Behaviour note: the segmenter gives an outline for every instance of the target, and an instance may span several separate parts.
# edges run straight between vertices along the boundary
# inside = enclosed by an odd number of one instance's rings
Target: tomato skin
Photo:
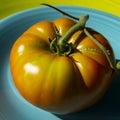
[[[27,100],[34,105],[44,109],[51,112],[59,114],[65,114],[73,112],[79,110],[83,109],[93,104],[100,99],[105,92],[108,88],[112,80],[114,71],[110,66],[108,61],[106,57],[99,47],[85,35],[83,35],[83,38],[78,42],[76,47],[79,51],[72,53],[68,56],[60,56],[52,53],[49,48],[49,38],[54,39],[56,34],[54,27],[56,26],[59,31],[60,31],[60,35],[64,35],[75,23],[74,21],[68,18],[60,18],[52,22],[46,21],[39,22],[32,26],[19,37],[14,44],[11,51],[10,56],[10,66],[13,79],[16,87],[22,96]],[[110,54],[115,62],[113,50],[110,45],[103,36],[92,29],[88,28],[91,34],[92,34],[109,50]],[[74,43],[76,38],[82,31],[78,31],[70,38],[69,42]]]
[[[76,24],[76,22],[68,18],[60,18],[53,21],[53,22],[59,31],[60,35],[62,35],[63,36],[69,29],[70,28],[74,25]]]

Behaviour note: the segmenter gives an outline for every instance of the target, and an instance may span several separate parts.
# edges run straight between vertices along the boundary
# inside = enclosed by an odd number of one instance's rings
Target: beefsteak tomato
[[[109,43],[104,36],[94,30],[90,28],[85,27],[85,20],[86,18],[82,16],[81,18],[79,28],[75,29],[78,23],[69,18],[59,18],[53,21],[42,21],[37,23],[32,26],[19,37],[14,44],[11,50],[10,57],[10,66],[13,79],[16,87],[22,96],[27,100],[34,105],[51,112],[59,114],[65,114],[73,112],[79,110],[81,110],[93,104],[100,99],[108,88],[112,80],[113,76],[114,70],[111,64],[114,64],[115,60],[114,55],[112,48]],[[99,44],[92,40],[95,39]],[[102,47],[98,46],[101,45]]]

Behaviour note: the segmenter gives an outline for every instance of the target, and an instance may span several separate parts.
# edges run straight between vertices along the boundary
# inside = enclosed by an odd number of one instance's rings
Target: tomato
[[[13,79],[16,87],[22,96],[28,101],[34,105],[48,111],[59,114],[65,114],[73,112],[79,110],[81,110],[95,103],[101,98],[110,85],[113,77],[114,71],[110,64],[110,60],[113,64],[115,61],[114,54],[111,46],[104,36],[94,30],[90,28],[85,27],[88,33],[89,33],[106,49],[106,53],[85,33],[84,29],[76,29],[75,32],[68,32],[78,23],[69,18],[59,18],[53,21],[42,21],[37,23],[32,26],[19,37],[14,44],[11,50],[10,57],[10,66]],[[73,34],[68,37],[63,39],[64,35]],[[61,40],[65,41],[67,38],[67,43],[62,44]]]

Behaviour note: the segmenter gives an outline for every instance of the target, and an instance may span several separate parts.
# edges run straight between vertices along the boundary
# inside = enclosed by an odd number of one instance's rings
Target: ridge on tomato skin
[[[80,110],[84,109],[90,106],[98,101],[103,95],[106,91],[110,85],[113,79],[114,71],[108,60],[109,57],[112,61],[110,62],[114,64],[115,60],[114,54],[111,46],[104,36],[94,30],[90,28],[85,27],[90,34],[101,44],[106,48],[108,57],[107,57],[103,51],[90,37],[86,35],[84,31],[84,27],[77,30],[64,40],[63,37],[78,23],[69,18],[59,18],[53,21],[42,21],[37,23],[32,26],[19,37],[14,44],[11,50],[10,57],[10,67],[12,76],[16,87],[22,96],[28,101],[34,105],[39,107],[50,112],[58,114],[66,114]],[[65,44],[64,43],[62,47],[59,40],[63,40]],[[66,48],[70,48],[70,52],[66,52],[68,49]],[[52,48],[52,52],[50,48],[50,44]]]

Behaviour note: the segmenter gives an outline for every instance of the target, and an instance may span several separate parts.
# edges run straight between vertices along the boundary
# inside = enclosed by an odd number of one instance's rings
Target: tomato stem
[[[79,20],[79,22],[77,23],[66,32],[64,36],[61,37],[56,37],[55,40],[54,40],[50,43],[50,47],[51,51],[59,55],[69,55],[72,51],[74,46],[73,45],[68,43],[69,40],[72,35],[79,30],[83,30],[85,27],[86,21],[88,20],[89,16],[88,14],[83,15],[78,18],[71,15],[51,5],[44,3],[40,4],[43,5],[50,7],[63,14],[64,15],[65,15],[76,20]],[[56,36],[59,36],[57,35],[58,31],[56,30],[56,26],[55,28],[56,34]]]
[[[84,33],[90,38],[91,38],[92,41],[102,50],[106,57],[109,62],[110,65],[113,70],[114,68],[114,63],[112,57],[108,54],[107,50],[108,51],[98,40],[97,41],[95,37],[94,39],[94,35],[93,37],[85,27],[84,29]],[[119,67],[120,67],[120,66],[119,65]]]
[[[109,62],[111,68],[114,69],[115,69],[115,66],[112,58],[108,53],[108,52],[104,46],[91,35],[87,29],[88,28],[85,28],[86,23],[87,19],[88,21],[89,15],[87,14],[80,16],[80,18],[75,17],[55,7],[51,5],[44,3],[40,4],[43,5],[50,7],[63,14],[64,15],[65,15],[76,20],[79,20],[79,22],[77,23],[66,32],[64,36],[60,36],[59,32],[55,26],[56,36],[57,37],[53,40],[51,40],[50,47],[51,51],[59,55],[69,55],[71,53],[75,46],[70,43],[68,43],[69,40],[72,35],[79,30],[83,30],[84,33],[90,38],[91,38],[91,41],[92,39],[94,43],[102,50],[106,57]],[[116,68],[120,69],[120,62],[118,62],[116,66]]]
[[[119,60],[116,64],[116,68],[120,70],[120,62]]]
[[[67,13],[51,5],[44,3],[40,4],[46,6],[47,6],[52,8],[61,13],[64,15],[65,15],[76,20],[78,20],[80,19]]]
[[[70,38],[73,34],[79,30],[81,30],[85,28],[86,21],[88,20],[89,16],[90,15],[86,14],[81,16],[80,15],[79,22],[77,23],[66,32],[64,36],[61,37],[58,41],[58,45],[60,49],[60,50],[63,54],[64,51],[65,53],[64,48],[66,48],[66,44],[68,48],[68,46],[71,47],[72,47],[72,45],[68,45],[68,42]],[[71,50],[72,50],[72,48],[68,49]]]
[[[84,15],[80,16],[79,21],[78,23],[77,23],[67,31],[64,35],[65,36],[60,36],[59,32],[56,27],[54,27],[56,34],[56,36],[54,40],[49,40],[50,42],[50,50],[54,53],[58,55],[68,55],[73,51],[74,47],[75,46],[70,43],[68,43],[69,40],[72,35],[79,30],[83,30],[85,27],[86,21],[88,20],[89,16],[87,13],[86,15]]]

